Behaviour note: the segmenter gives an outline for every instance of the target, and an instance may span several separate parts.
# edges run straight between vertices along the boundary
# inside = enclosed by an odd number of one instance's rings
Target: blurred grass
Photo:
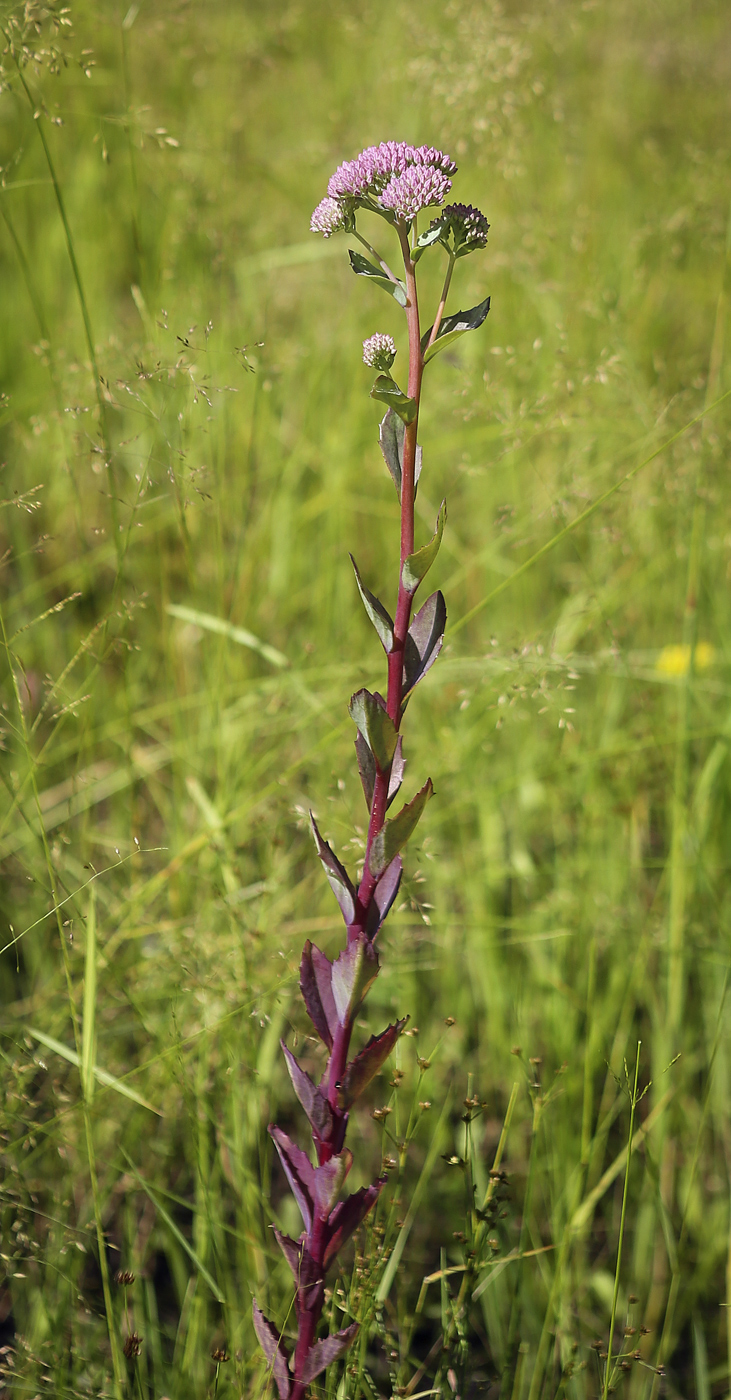
[[[599,1394],[609,1327],[630,1106],[620,1085],[642,1039],[640,1126],[630,1172],[618,1332],[642,1359],[616,1378],[631,1397],[674,1395],[729,1393],[731,1280],[728,840],[731,836],[729,624],[729,403],[678,437],[711,395],[731,388],[719,338],[729,325],[722,292],[729,207],[731,48],[727,7],[712,0],[659,5],[432,3],[189,5],[176,0],[74,5],[61,74],[48,73],[46,26],[26,70],[33,110],[7,60],[0,112],[3,621],[20,699],[4,661],[1,831],[4,1173],[1,1196],[6,1393],[115,1394],[95,1230],[106,1232],[109,1271],[132,1270],[136,1283],[111,1287],[119,1339],[141,1334],[140,1359],[118,1361],[117,1391],[160,1397],[259,1394],[265,1377],[249,1321],[252,1292],[284,1324],[289,1286],[267,1225],[300,1228],[268,1151],[267,1121],[296,1122],[277,1046],[280,1033],[306,1034],[295,973],[304,936],[335,948],[339,928],[305,828],[307,806],[354,864],[365,823],[345,703],[358,684],[379,682],[377,650],[355,595],[347,550],[384,598],[395,568],[396,502],[381,461],[359,341],[377,329],[402,336],[398,310],[349,274],[343,242],[308,240],[308,218],[334,165],[373,140],[433,141],[459,157],[456,197],[482,206],[493,224],[486,256],[460,265],[454,306],[493,296],[487,327],[436,362],[427,379],[419,527],[425,539],[443,494],[451,512],[434,577],[459,628],[408,711],[409,778],[437,788],[408,861],[404,904],[389,924],[366,1026],[409,1011],[419,1038],[400,1042],[403,1088],[375,1092],[403,1134],[410,1100],[424,1103],[396,1199],[332,1303],[366,1308],[403,1217],[410,1225],[399,1266],[360,1355],[380,1395],[420,1374],[414,1394],[460,1349],[450,1310],[463,1260],[465,1170],[445,1159],[468,1159],[482,1198],[514,1082],[520,1085],[505,1146],[495,1260],[476,1287],[467,1342],[472,1392],[492,1386],[518,1344],[514,1397]],[[77,294],[38,129],[49,141],[89,307],[111,453],[105,449]],[[513,573],[630,470],[674,436],[676,441],[512,584]],[[376,1121],[359,1114],[352,1142],[363,1181],[394,1148]],[[83,1002],[91,889],[96,894],[94,1059]],[[475,1093],[486,1106],[465,1145],[462,1099]],[[424,298],[438,289],[425,259]],[[416,1211],[406,1211],[426,1162]]]

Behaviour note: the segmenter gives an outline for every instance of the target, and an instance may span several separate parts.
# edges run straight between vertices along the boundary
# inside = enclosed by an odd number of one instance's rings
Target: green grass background
[[[422,1278],[465,1262],[465,1156],[483,1195],[513,1085],[518,1084],[503,1161],[509,1185],[465,1338],[466,1394],[500,1394],[500,1373],[519,1345],[508,1396],[600,1395],[615,1277],[629,1112],[624,1076],[641,1040],[639,1135],[631,1161],[614,1347],[641,1354],[612,1379],[632,1400],[729,1394],[731,1271],[731,1073],[729,997],[731,785],[729,402],[697,419],[731,384],[726,358],[731,95],[731,23],[720,0],[402,3],[79,1],[57,40],[48,21],[29,39],[24,90],[9,52],[0,104],[2,727],[0,774],[2,1069],[2,1365],[8,1395],[258,1396],[268,1383],[249,1320],[252,1293],[286,1327],[291,1293],[268,1225],[300,1229],[265,1135],[271,1117],[300,1132],[277,1043],[283,1033],[317,1066],[296,984],[303,938],[337,949],[340,927],[305,824],[308,806],[351,866],[362,852],[365,818],[345,705],[354,688],[382,683],[381,652],[358,603],[347,552],[387,603],[395,588],[398,504],[381,459],[360,340],[379,329],[406,345],[399,309],[348,271],[345,240],[315,240],[308,219],[339,161],[381,138],[437,143],[460,161],[454,197],[485,209],[492,226],[487,252],[458,265],[452,307],[493,297],[488,323],[428,369],[421,432],[425,464],[416,514],[422,542],[445,495],[450,518],[432,580],[445,591],[453,635],[407,712],[408,796],[431,774],[437,791],[409,851],[402,901],[383,936],[382,973],[365,1007],[362,1035],[407,1012],[416,1031],[397,1048],[402,1088],[386,1073],[351,1125],[355,1186],[375,1175],[419,1102],[395,1200],[334,1289],[332,1307],[364,1309],[404,1217],[410,1226],[384,1308],[365,1331],[356,1367],[323,1380],[328,1395],[388,1395],[427,1368],[408,1393],[430,1393],[441,1336],[459,1353],[449,1308],[461,1275],[437,1278],[416,1313]],[[44,138],[83,286],[101,385],[99,394]],[[465,1148],[462,1099],[475,1093],[484,1105]],[[424,305],[438,294],[438,258],[421,263]],[[222,632],[170,609],[191,609],[225,623]],[[120,1354],[133,1331],[143,1338],[138,1361]],[[367,1109],[391,1105],[387,1136]],[[251,648],[227,624],[275,651]]]

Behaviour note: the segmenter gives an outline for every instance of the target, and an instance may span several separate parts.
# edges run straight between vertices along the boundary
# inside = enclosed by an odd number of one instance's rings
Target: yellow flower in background
[[[656,670],[663,675],[672,676],[682,676],[687,674],[690,662],[690,647],[686,645],[676,644],[665,646],[661,651],[656,662]],[[702,671],[707,669],[713,664],[716,654],[715,648],[708,642],[699,642],[695,649],[694,667],[696,671]]]

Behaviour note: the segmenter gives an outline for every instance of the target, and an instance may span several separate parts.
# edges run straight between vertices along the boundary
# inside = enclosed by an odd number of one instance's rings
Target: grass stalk
[[[110,491],[110,509],[116,549],[119,559],[123,545],[119,535],[116,476],[111,441],[108,428],[107,409],[102,390],[102,384],[88,304],[63,195],[43,123],[43,114],[38,111],[17,55],[13,54],[18,77],[28,102],[44,153],[65,238],[68,255],[81,312],[88,354],[94,381],[94,388],[99,417],[99,428],[105,455],[105,463]],[[6,42],[10,45],[9,35],[4,31]]]
[[[627,1208],[630,1172],[632,1155],[631,1146],[633,1141],[635,1113],[639,1101],[638,1090],[640,1063],[641,1040],[637,1044],[634,1078],[630,1095],[630,1114],[626,1163],[624,1178],[614,1283],[606,1363],[601,1400],[608,1400],[610,1382],[614,1377],[613,1354],[613,1345],[621,1278],[622,1255],[627,1214]]]
[[[124,1365],[120,1349],[111,1291],[106,1239],[104,1228],[93,1135],[92,1112],[95,1086],[97,979],[97,941],[96,886],[91,884],[87,919],[80,1073],[87,1158],[91,1185],[99,1264],[111,1354],[116,1400],[122,1400],[125,1381]]]

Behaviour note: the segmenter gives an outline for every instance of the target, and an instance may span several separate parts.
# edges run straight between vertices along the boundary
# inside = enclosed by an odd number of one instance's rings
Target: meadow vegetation
[[[731,293],[731,23],[722,0],[591,0],[251,1],[79,0],[69,8],[4,3],[0,123],[2,734],[0,813],[2,1011],[0,1393],[12,1396],[252,1397],[272,1387],[250,1323],[252,1295],[287,1330],[291,1282],[269,1227],[301,1229],[265,1129],[272,1119],[298,1132],[279,1036],[318,1068],[296,985],[303,937],[334,948],[341,924],[312,846],[306,811],[355,865],[365,833],[347,698],[378,679],[379,655],[355,592],[348,549],[371,580],[394,577],[397,501],[378,449],[378,417],[359,346],[375,330],[403,336],[399,309],[351,276],[345,235],[325,242],[308,233],[309,216],[336,164],[384,138],[439,145],[460,162],[458,197],[478,203],[492,224],[486,253],[457,265],[452,308],[493,297],[487,325],[435,361],[421,421],[426,470],[416,507],[422,544],[446,495],[450,513],[432,584],[447,596],[446,649],[409,707],[411,774],[431,773],[436,791],[411,846],[361,1036],[408,1012],[409,1028],[350,1130],[362,1186],[388,1161],[390,1185],[327,1296],[332,1327],[367,1316],[356,1352],[320,1380],[328,1397],[485,1393],[507,1399],[728,1395],[731,1387],[731,894],[731,726],[728,298]]]

